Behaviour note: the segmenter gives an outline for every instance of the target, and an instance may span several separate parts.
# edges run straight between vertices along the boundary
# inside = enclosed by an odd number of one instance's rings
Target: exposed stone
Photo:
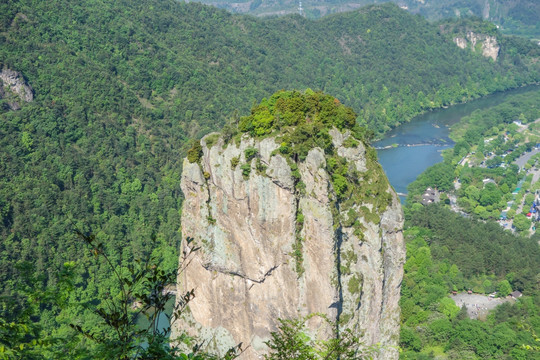
[[[461,37],[455,37],[454,40],[454,44],[455,42],[457,46],[462,49],[466,49],[468,45],[468,43],[466,39]]]
[[[486,57],[489,57],[496,61],[500,50],[500,46],[499,46],[495,37],[493,36],[487,36],[483,42],[482,45],[482,55]]]
[[[461,48],[464,49],[468,48],[470,43],[471,49],[473,52],[477,50],[477,44],[481,45],[481,49],[483,57],[489,57],[496,61],[500,50],[496,37],[483,34],[477,34],[470,31],[466,33],[466,38],[460,37],[455,37],[453,40],[456,45]]]
[[[356,147],[344,147],[344,141],[351,137],[350,132],[348,130],[343,133],[334,128],[329,131],[329,134],[332,136],[333,144],[337,149],[339,156],[344,157],[350,161],[354,162],[358,171],[362,172],[367,171],[365,155],[366,151],[364,146],[360,141]]]
[[[27,102],[33,102],[33,91],[30,85],[26,83],[21,73],[5,68],[0,73],[0,98],[4,98],[8,100],[8,105],[11,110],[20,110],[20,101]]]
[[[209,345],[208,350],[223,354],[228,348],[242,342],[245,349],[242,359],[257,359],[267,351],[265,343],[277,328],[279,318],[296,318],[313,313],[323,313],[341,329],[349,328],[361,335],[366,346],[381,345],[376,359],[397,359],[399,332],[399,295],[405,257],[402,233],[403,218],[398,198],[390,186],[391,203],[380,216],[380,223],[369,222],[360,216],[364,231],[361,239],[352,226],[341,225],[334,213],[341,205],[335,200],[323,150],[316,148],[310,150],[305,160],[297,164],[305,189],[297,192],[291,169],[286,159],[275,151],[279,146],[273,137],[258,141],[244,136],[238,146],[233,143],[225,147],[221,139],[210,149],[202,139],[203,155],[200,165],[185,160],[181,183],[185,198],[182,213],[182,237],[193,237],[200,250],[192,255],[190,264],[178,279],[178,294],[195,288],[195,298],[190,304],[190,313],[173,331],[173,335],[185,331]],[[366,165],[366,146],[360,142],[355,147],[345,147],[344,143],[351,134],[334,129],[330,131],[337,154],[355,164],[358,172],[372,171]],[[311,319],[308,324],[311,335],[325,338],[331,335],[328,325]],[[241,166],[246,164],[245,149],[257,148],[259,159],[250,160],[251,170],[247,179],[243,176]],[[293,252],[300,238],[302,259],[300,273]],[[298,230],[297,218],[301,212],[304,225]],[[371,209],[371,204],[353,204],[357,212],[362,205]],[[230,162],[233,158],[241,159],[235,168]],[[257,171],[257,160],[266,167]]]

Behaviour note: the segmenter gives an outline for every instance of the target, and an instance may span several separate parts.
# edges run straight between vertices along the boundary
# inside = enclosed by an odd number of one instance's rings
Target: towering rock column
[[[269,350],[265,344],[270,338],[270,332],[277,330],[278,319],[298,318],[315,313],[325,314],[332,326],[317,316],[307,322],[308,334],[318,338],[327,338],[348,328],[361,338],[366,347],[378,344],[375,357],[382,359],[398,359],[399,313],[398,303],[405,256],[402,234],[403,219],[399,200],[387,180],[372,149],[353,136],[350,130],[331,127],[327,128],[328,148],[314,147],[298,160],[284,150],[284,139],[278,135],[262,138],[254,138],[245,133],[237,142],[227,142],[216,133],[201,139],[202,154],[195,162],[185,159],[181,183],[185,199],[182,212],[182,236],[194,238],[191,246],[201,247],[189,257],[189,265],[178,279],[179,294],[194,288],[196,297],[189,305],[189,312],[174,332],[186,331],[208,345],[208,351],[222,353],[240,342],[247,349],[241,357],[248,359],[258,359]]]

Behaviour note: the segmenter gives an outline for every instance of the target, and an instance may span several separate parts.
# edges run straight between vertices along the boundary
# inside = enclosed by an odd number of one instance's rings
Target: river
[[[445,109],[439,109],[417,116],[410,121],[388,132],[383,139],[372,144],[377,149],[379,160],[385,171],[390,182],[403,201],[407,186],[416,179],[418,175],[430,166],[442,161],[441,151],[452,147],[454,143],[449,137],[449,127],[457,122],[462,118],[469,115],[476,110],[487,109],[504,101],[509,95],[520,94],[539,90],[540,86],[529,86],[495,94],[466,103],[455,105]]]

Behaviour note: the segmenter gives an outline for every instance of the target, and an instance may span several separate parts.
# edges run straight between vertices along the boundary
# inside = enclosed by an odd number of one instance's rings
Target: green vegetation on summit
[[[356,124],[356,116],[351,108],[342,106],[337,99],[329,95],[307,91],[305,95],[297,92],[290,92],[282,91],[273,95],[269,100],[265,99],[257,106],[252,110],[252,114],[241,119],[239,126],[239,130],[243,132],[248,132],[253,136],[260,136],[268,134],[275,130],[288,126],[297,127],[312,123],[320,130],[324,127],[329,128],[333,126],[341,130],[346,129],[352,129]]]

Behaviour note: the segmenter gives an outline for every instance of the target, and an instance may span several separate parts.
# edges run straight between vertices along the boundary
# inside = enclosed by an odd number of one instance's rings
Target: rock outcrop
[[[311,337],[330,337],[335,330],[350,329],[361,337],[366,346],[378,345],[376,359],[398,359],[399,298],[405,255],[402,234],[403,219],[399,200],[377,162],[374,150],[352,136],[350,130],[340,131],[332,127],[328,132],[331,140],[332,158],[320,147],[311,148],[302,161],[282,153],[283,142],[274,136],[256,140],[245,133],[237,143],[227,143],[215,133],[201,139],[202,155],[199,162],[184,161],[181,185],[185,198],[182,213],[182,237],[192,237],[201,249],[193,254],[186,269],[178,278],[179,294],[194,288],[196,298],[189,304],[190,313],[173,332],[185,331],[209,345],[209,351],[223,352],[241,342],[248,347],[242,358],[257,359],[268,350],[265,343],[277,328],[279,318],[287,319],[303,317],[313,313],[324,313],[335,325],[332,329],[314,318],[307,323]],[[331,170],[337,158],[352,177],[357,176],[343,185]],[[366,201],[352,201],[360,192]],[[358,192],[351,196],[353,183],[358,185]]]
[[[473,33],[475,32],[467,31],[466,38],[460,37],[454,37],[454,43],[459,47],[463,49],[470,47],[472,51],[480,51],[484,57],[488,57],[496,61],[500,50],[500,47],[495,36]]]
[[[29,102],[33,101],[33,91],[30,85],[27,84],[21,73],[5,68],[0,71],[0,99],[6,99],[8,107],[12,110],[20,110],[20,102]]]

